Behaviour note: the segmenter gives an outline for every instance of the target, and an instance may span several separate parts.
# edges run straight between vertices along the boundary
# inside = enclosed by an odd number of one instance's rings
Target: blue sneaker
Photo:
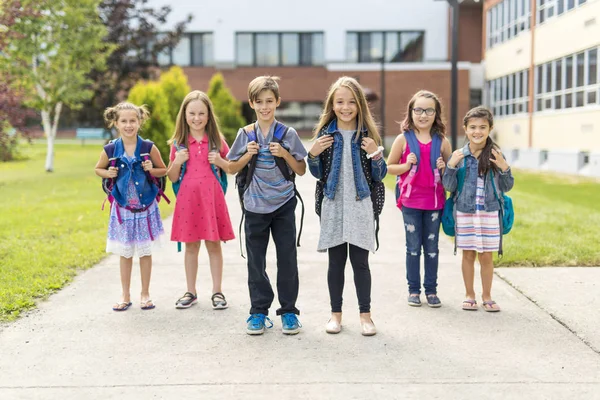
[[[266,323],[271,324],[266,326],[268,328],[272,328],[273,324],[271,320],[264,314],[260,313],[256,313],[250,315],[248,319],[246,320],[247,324],[247,334],[252,335],[260,335],[264,333]]]
[[[283,333],[289,335],[293,335],[297,334],[302,326],[298,319],[296,314],[292,313],[286,313],[281,315],[282,321],[282,329]]]

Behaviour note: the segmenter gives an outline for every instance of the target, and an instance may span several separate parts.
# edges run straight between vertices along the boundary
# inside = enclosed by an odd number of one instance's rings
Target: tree
[[[26,127],[26,122],[27,118],[34,117],[35,113],[23,106],[22,96],[17,92],[9,87],[9,83],[13,80],[5,71],[0,74],[0,161],[8,161],[13,160],[18,153],[18,147],[19,137],[27,137],[29,131]]]
[[[169,114],[172,121],[175,121],[182,102],[185,97],[191,90],[188,83],[187,77],[181,68],[176,66],[171,68],[168,72],[161,74],[159,82],[162,89],[169,103]]]
[[[128,101],[134,104],[139,105],[146,104],[150,112],[150,119],[141,129],[140,135],[146,139],[152,140],[160,151],[164,160],[168,160],[169,154],[169,147],[166,143],[174,133],[175,121],[181,104],[184,98],[190,91],[186,76],[179,67],[173,67],[167,72],[163,73],[158,81],[140,82],[133,87],[130,92],[128,97]]]
[[[15,158],[17,154],[18,142],[19,137],[28,137],[29,130],[26,127],[26,120],[35,116],[33,111],[23,106],[23,95],[18,91],[10,87],[17,86],[15,80],[5,69],[0,72],[0,161],[9,161]],[[4,51],[7,45],[14,39],[20,36],[9,29],[15,22],[16,18],[30,17],[36,15],[33,10],[23,8],[16,2],[8,2],[0,8],[0,54]]]
[[[79,113],[78,118],[81,124],[103,125],[102,116],[105,109],[115,104],[126,95],[138,81],[156,79],[160,73],[158,66],[158,54],[176,46],[180,39],[188,22],[192,19],[190,14],[185,21],[178,22],[171,31],[164,30],[164,25],[171,10],[171,6],[165,6],[155,9],[148,6],[148,0],[102,0],[99,7],[100,16],[107,29],[108,34],[105,41],[118,44],[118,48],[109,56],[106,62],[106,70],[95,70],[89,75],[95,83],[93,89],[93,96]]]
[[[207,94],[211,100],[214,106],[216,114],[219,120],[219,124],[222,132],[225,137],[227,142],[231,145],[235,139],[238,130],[245,125],[245,121],[241,114],[241,103],[235,99],[229,90],[225,85],[224,79],[221,73],[216,73],[210,80]]]
[[[57,128],[63,106],[76,109],[93,94],[89,89],[91,81],[88,75],[92,69],[101,70],[114,46],[103,41],[107,31],[98,14],[98,6],[101,0],[4,0],[1,6],[3,15],[9,10],[19,10],[30,9],[34,11],[34,15],[23,16],[12,21],[8,31],[13,34],[8,45],[4,46],[2,50],[4,57],[0,58],[0,67],[13,75],[18,86],[22,88],[27,103],[41,112],[42,123],[47,142],[47,154],[45,168],[49,173],[53,170],[54,152],[54,143]],[[5,42],[7,33],[0,33],[0,43]]]

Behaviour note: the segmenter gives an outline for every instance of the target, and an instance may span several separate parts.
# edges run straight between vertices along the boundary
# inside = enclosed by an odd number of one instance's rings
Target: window
[[[509,75],[492,80],[487,82],[487,89],[488,93],[486,97],[489,100],[487,106],[493,111],[494,115],[498,117],[526,113],[528,110],[528,87],[529,83],[528,74],[528,70],[524,70]]]
[[[386,62],[408,62],[423,61],[424,32],[420,31],[385,31],[380,32],[348,32],[346,41],[347,45],[346,52],[348,62],[368,63],[379,62],[383,56]]]
[[[487,47],[491,48],[516,36],[521,32],[529,29],[531,15],[530,4],[530,0],[504,0],[487,11],[486,19],[487,23],[486,27],[487,31],[486,33]]]
[[[599,48],[598,47],[565,57],[537,66],[536,71],[535,111],[555,110],[589,106],[600,104],[600,79],[597,65]]]
[[[587,0],[537,0],[537,24],[541,24],[549,19],[560,15],[584,4]]]
[[[322,103],[318,102],[282,102],[277,111],[277,119],[288,126],[292,126],[298,130],[308,130],[312,131],[317,123],[322,110]]]
[[[174,65],[185,66],[210,66],[214,64],[213,53],[213,37],[212,33],[184,33],[179,42],[174,48],[167,49],[158,55],[158,63],[162,66]],[[158,38],[164,37],[164,34],[159,34]]]
[[[236,62],[238,66],[300,66],[323,65],[324,61],[324,54],[323,33],[297,33],[266,32],[262,33],[236,33]]]

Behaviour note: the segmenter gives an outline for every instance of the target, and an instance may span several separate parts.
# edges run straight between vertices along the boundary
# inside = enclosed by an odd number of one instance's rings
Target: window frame
[[[425,50],[426,30],[353,30],[351,31],[346,31],[346,61],[350,63],[357,63],[361,64],[370,63],[378,63],[380,62],[379,58],[369,58],[367,61],[361,60],[362,48],[361,40],[360,39],[361,35],[369,35],[369,43],[371,43],[371,35],[376,34],[380,34],[382,37],[382,45],[381,52],[386,64],[387,63],[409,63],[424,62],[425,58]],[[387,47],[388,38],[388,34],[398,34],[398,50],[401,50],[403,43],[402,39],[403,35],[417,34],[417,38],[422,37],[423,45],[421,49],[421,56],[419,60],[408,60],[394,61],[386,59],[388,51]],[[356,42],[357,46],[355,50],[357,55],[356,59],[350,59],[349,55],[352,49],[348,47],[349,40],[348,39],[349,35],[357,35],[357,39]],[[373,49],[372,45],[369,50],[369,54]]]
[[[235,31],[235,61],[237,67],[322,67],[325,63],[325,56],[324,52],[325,46],[325,35],[323,31]],[[257,43],[256,39],[257,35],[273,35],[277,37],[277,44],[278,50],[277,59],[277,63],[273,65],[262,64],[257,62]],[[283,35],[296,35],[298,44],[297,48],[298,52],[297,59],[298,63],[283,63],[284,54],[283,47]],[[251,35],[252,47],[251,51],[252,57],[252,62],[248,64],[239,64],[238,57],[239,52],[238,35]],[[308,35],[310,35],[310,63],[303,63],[303,60],[306,59],[306,49],[302,45],[302,38]],[[315,38],[320,37],[321,43],[320,47],[324,53],[319,55],[315,53]]]

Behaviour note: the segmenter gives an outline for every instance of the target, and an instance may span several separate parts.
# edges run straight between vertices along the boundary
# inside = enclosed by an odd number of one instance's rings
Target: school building
[[[266,74],[281,76],[282,104],[277,116],[280,120],[295,127],[302,135],[310,135],[319,115],[329,86],[340,76],[347,75],[357,78],[367,90],[375,116],[383,126],[386,143],[390,144],[399,132],[397,121],[403,120],[408,99],[419,89],[428,89],[440,95],[446,113],[445,120],[450,121],[451,9],[446,0],[360,0],[326,1],[318,0],[258,2],[243,0],[198,1],[184,0],[174,4],[166,26],[171,27],[191,13],[194,17],[180,43],[160,57],[161,66],[178,65],[184,68],[193,89],[206,90],[210,79],[215,72],[220,71],[234,96],[244,104],[244,115],[250,121],[255,118],[247,103],[247,85],[256,76]],[[482,31],[483,27],[483,1],[465,0],[460,5],[459,79],[458,104],[459,120],[470,107],[481,103],[484,86]],[[152,7],[172,4],[167,0],[150,0]]]
[[[594,176],[600,176],[600,73],[598,66],[600,43],[600,0],[486,0],[484,4],[484,33],[483,37],[485,74],[484,102],[491,107],[495,115],[496,138],[514,165],[524,168],[538,169]]]

